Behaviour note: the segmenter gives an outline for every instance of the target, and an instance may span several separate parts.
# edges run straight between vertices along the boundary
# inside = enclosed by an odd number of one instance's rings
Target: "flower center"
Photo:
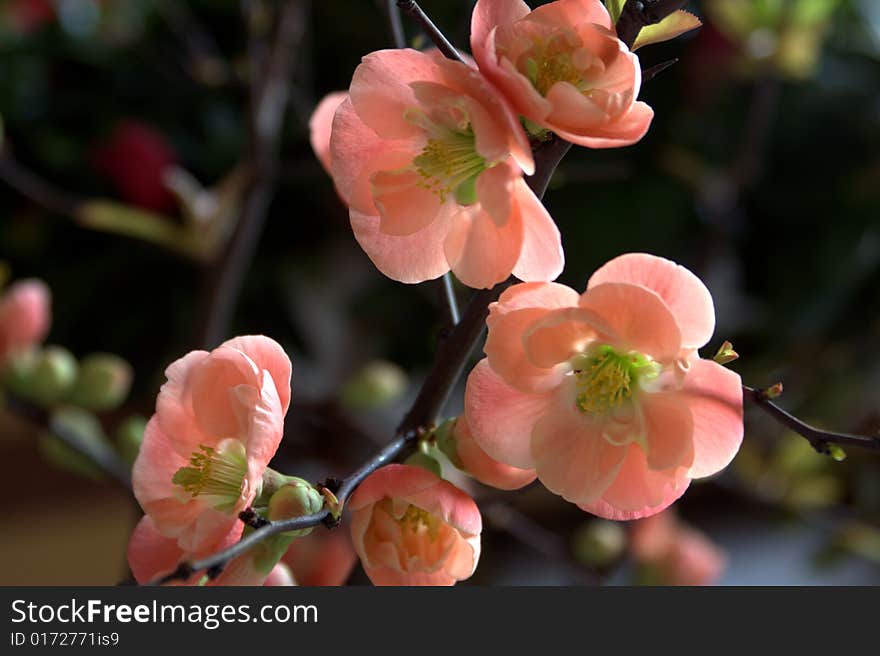
[[[241,496],[245,483],[247,472],[247,458],[244,446],[239,440],[229,439],[220,443],[216,449],[205,445],[199,445],[199,450],[191,454],[189,466],[178,469],[172,477],[172,482],[180,487],[193,498],[200,497],[219,510],[231,512]]]
[[[525,74],[539,93],[544,97],[553,85],[559,82],[567,82],[573,85],[582,92],[586,90],[586,83],[583,78],[583,72],[575,65],[571,47],[564,35],[555,35],[546,40],[541,39],[535,41],[534,46],[521,56],[519,63],[519,70]]]
[[[404,532],[408,531],[414,534],[422,534],[427,533],[431,542],[435,542],[439,534],[441,521],[437,517],[418,507],[410,504],[403,516],[399,521]]]
[[[658,375],[661,367],[649,357],[634,351],[621,353],[608,345],[603,345],[591,352],[575,356],[571,362],[576,380],[576,404],[581,413],[593,415],[604,415],[620,407],[631,399],[642,381],[654,378]]]
[[[453,130],[448,128],[437,130],[427,142],[421,153],[413,161],[417,172],[423,179],[420,185],[438,195],[442,203],[450,194],[454,194],[456,201],[464,206],[477,202],[476,189],[476,178],[491,165],[476,151],[476,140],[470,125],[464,131]]]

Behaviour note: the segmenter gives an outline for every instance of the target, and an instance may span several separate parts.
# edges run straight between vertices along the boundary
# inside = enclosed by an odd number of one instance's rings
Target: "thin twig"
[[[82,205],[82,201],[71,193],[58,188],[29,170],[16,161],[8,151],[0,148],[0,179],[22,195],[49,212],[67,217],[76,220],[78,209]]]
[[[880,437],[871,437],[860,435],[823,430],[806,423],[781,408],[772,401],[765,390],[753,388],[743,385],[744,398],[764,410],[780,423],[807,439],[816,451],[826,454],[830,453],[828,447],[831,444],[854,446],[871,450],[880,451]]]
[[[389,22],[389,26],[393,41],[396,48],[406,48],[406,38],[402,18],[400,13],[400,9],[396,0],[386,0],[386,6]]]
[[[264,75],[253,76],[250,118],[250,159],[254,172],[253,181],[245,197],[240,218],[223,254],[206,270],[198,342],[203,348],[212,348],[226,337],[243,282],[264,227],[270,202],[275,190],[279,163],[280,135],[289,94],[292,65],[298,40],[303,35],[302,3],[296,0],[288,0],[282,8],[276,38]]]
[[[6,408],[14,414],[23,418],[36,427],[46,430],[74,451],[87,458],[103,472],[128,490],[132,491],[131,474],[131,469],[113,449],[101,442],[84,439],[81,435],[53,417],[46,409],[6,392]]]
[[[397,6],[405,13],[419,23],[419,24],[429,38],[443,55],[450,59],[466,63],[457,50],[424,12],[415,0],[397,0]]]

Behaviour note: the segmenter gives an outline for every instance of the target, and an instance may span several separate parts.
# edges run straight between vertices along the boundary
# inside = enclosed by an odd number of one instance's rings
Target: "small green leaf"
[[[611,17],[612,24],[616,24],[623,10],[626,0],[606,0],[606,6]]]
[[[684,10],[679,10],[667,16],[657,24],[645,26],[640,31],[632,48],[633,51],[643,46],[669,40],[701,26],[701,21],[695,16]]]

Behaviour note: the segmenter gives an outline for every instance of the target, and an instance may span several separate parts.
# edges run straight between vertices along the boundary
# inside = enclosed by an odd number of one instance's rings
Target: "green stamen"
[[[423,531],[427,532],[431,541],[436,541],[439,534],[440,526],[440,521],[437,517],[414,505],[410,505],[400,520],[401,525],[415,534]]]
[[[475,139],[472,128],[462,132],[446,129],[437,132],[434,137],[429,139],[422,152],[413,162],[419,175],[424,179],[421,186],[437,194],[444,203],[449,194],[454,194],[457,202],[463,205],[473,204],[477,201],[475,184],[478,176],[490,166],[476,150]]]
[[[659,365],[645,355],[635,352],[619,353],[611,346],[603,345],[591,354],[582,354],[572,360],[577,389],[576,404],[581,413],[596,415],[604,415],[621,406],[632,398],[641,380],[656,377],[659,372]]]
[[[241,494],[244,480],[247,473],[247,460],[244,447],[239,441],[235,440],[228,444],[217,449],[199,444],[199,451],[192,454],[189,462],[190,466],[179,468],[172,478],[172,482],[180,487],[193,498],[203,497],[218,509],[229,512],[233,509]]]

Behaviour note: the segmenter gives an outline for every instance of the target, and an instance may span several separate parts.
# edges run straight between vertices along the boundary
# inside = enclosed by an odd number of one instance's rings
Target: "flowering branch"
[[[817,428],[797,418],[774,403],[766,390],[753,388],[743,385],[744,399],[753,403],[764,410],[780,423],[807,439],[813,448],[820,453],[827,454],[831,453],[829,445],[834,444],[852,446],[880,451],[880,437],[871,437],[860,435],[828,431]]]
[[[431,369],[424,381],[416,399],[397,430],[395,439],[364,465],[337,486],[328,482],[323,485],[331,494],[325,496],[325,507],[317,513],[280,521],[270,521],[257,517],[252,510],[246,510],[240,517],[255,529],[232,546],[200,560],[181,562],[175,570],[152,583],[158,584],[187,579],[197,572],[205,571],[210,579],[218,576],[226,564],[270,536],[325,524],[328,528],[335,526],[347,500],[361,482],[378,468],[397,459],[415,447],[420,437],[426,434],[435,423],[470,356],[483,334],[490,305],[516,280],[512,277],[490,289],[475,292],[460,320],[440,343]],[[555,137],[534,146],[536,169],[526,182],[539,198],[543,197],[552,174],[571,146],[568,142]],[[451,59],[463,61],[459,53],[413,0],[397,0],[397,6],[418,22],[441,52]],[[331,499],[332,507],[328,507],[326,497]],[[633,41],[641,25],[632,36]]]

